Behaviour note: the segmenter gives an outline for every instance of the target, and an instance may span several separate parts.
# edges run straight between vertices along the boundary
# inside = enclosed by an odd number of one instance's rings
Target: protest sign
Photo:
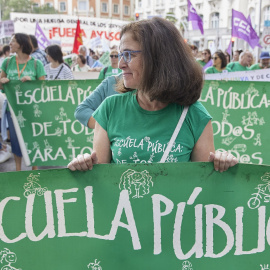
[[[92,151],[93,130],[83,126],[74,117],[74,112],[77,106],[100,84],[101,80],[58,81],[54,81],[32,81],[23,83],[19,81],[12,81],[4,85],[4,87],[10,106],[11,111],[13,114],[14,123],[26,165],[49,166],[66,166],[70,160],[79,154]]]
[[[1,21],[0,24],[0,38],[11,37],[14,33],[14,24],[12,20],[9,20],[5,21]]]
[[[13,13],[13,12],[9,15],[14,22],[15,31],[25,33],[34,34],[37,21],[44,33],[48,38],[54,42],[59,41],[63,51],[72,51],[73,47],[78,17],[76,16],[72,16],[56,14],[41,14],[19,13]],[[103,39],[104,37],[110,47],[114,45],[119,45],[120,41],[120,28],[124,25],[128,23],[128,21],[123,21],[114,19],[110,19],[90,17],[80,17],[80,24],[83,44],[88,44],[90,40],[99,37]]]
[[[1,269],[10,269],[45,270],[49,269],[68,270],[79,269],[106,270],[127,269],[131,270],[168,269],[178,270],[239,269],[265,270],[270,263],[269,254],[270,236],[269,203],[270,167],[255,165],[237,165],[224,173],[215,172],[212,163],[169,163],[163,164],[118,165],[114,164],[95,165],[92,171],[82,172],[72,172],[66,169],[2,173],[0,181],[0,236],[1,242],[0,253],[1,259],[0,263]]]
[[[43,166],[65,166],[71,158],[92,149],[92,130],[82,126],[73,117],[76,106],[96,87],[100,80],[79,81],[60,81],[50,81],[44,82],[38,81],[26,83],[14,82],[5,85],[7,96],[16,117],[14,117],[18,130],[17,134],[23,133],[22,148],[26,147],[24,156],[28,164]],[[268,83],[262,82],[244,82],[206,81],[202,93],[200,100],[213,117],[212,121],[214,132],[215,149],[230,150],[241,163],[270,164],[270,146],[268,142],[268,125],[270,121],[269,108],[269,99]]]
[[[237,157],[238,161],[242,163],[270,164],[269,128],[270,116],[269,112],[270,102],[270,98],[269,83],[265,82],[236,82],[214,81],[205,81],[204,87],[200,100],[213,117],[212,122],[214,135],[215,149],[227,150]]]
[[[209,74],[205,74],[205,80],[220,80],[239,81],[266,81],[270,82],[270,69],[262,69],[258,70],[246,71],[233,72],[229,72],[225,71],[221,73]]]

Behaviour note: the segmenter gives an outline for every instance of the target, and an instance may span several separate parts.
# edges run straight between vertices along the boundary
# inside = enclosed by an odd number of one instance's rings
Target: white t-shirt
[[[88,72],[91,68],[87,65],[82,66],[84,67],[79,67],[79,65],[77,65],[73,67],[73,71],[78,72]]]
[[[51,64],[46,65],[45,67],[45,71],[47,75],[46,76],[46,80],[56,80],[54,79],[61,80],[69,80],[74,78],[71,69],[64,64],[62,63],[56,68],[51,68]]]

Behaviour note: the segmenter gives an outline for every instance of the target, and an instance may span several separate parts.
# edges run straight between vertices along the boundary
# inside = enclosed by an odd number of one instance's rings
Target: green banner
[[[0,268],[6,270],[10,269],[42,270],[55,269],[62,270],[85,269],[106,270],[127,269],[131,270],[168,269],[180,270],[239,269],[265,270],[270,264],[269,252],[270,238],[270,210],[269,206],[270,194],[270,166],[241,164],[224,173],[214,171],[212,163],[166,163],[168,164],[128,165],[117,165],[113,164],[95,165],[92,171],[82,172],[72,172],[67,169],[63,169],[1,173],[0,186]]]
[[[76,81],[37,81],[23,83],[13,82],[5,85],[6,94],[17,118],[18,134],[22,133],[21,149],[25,148],[24,157],[28,164],[43,166],[66,166],[69,160],[81,153],[91,152],[93,131],[81,125],[74,117],[74,111],[77,105],[99,84],[101,80]],[[246,82],[206,81],[202,92],[201,101],[213,117],[213,126],[215,145],[216,149],[228,150],[237,157],[240,163],[270,164],[270,146],[268,137],[270,118],[269,110],[270,102],[269,82]]]
[[[81,153],[90,153],[92,150],[93,134],[93,130],[89,129],[81,124],[74,117],[75,108],[100,84],[101,80],[89,80],[59,81],[32,81],[23,83],[14,81],[4,85],[4,89],[11,107],[10,109],[13,114],[14,123],[19,140],[24,159],[27,165],[48,166],[64,166],[77,155]]]
[[[238,161],[241,163],[266,164],[270,164],[269,126],[270,120],[270,82],[247,82],[205,81],[204,86],[200,100],[212,116],[212,121],[214,136],[215,148],[221,150],[227,150],[237,157]]]

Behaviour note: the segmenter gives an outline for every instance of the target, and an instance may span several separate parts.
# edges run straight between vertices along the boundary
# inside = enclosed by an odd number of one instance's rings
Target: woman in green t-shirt
[[[215,170],[223,172],[238,162],[233,155],[226,152],[215,152],[211,117],[199,100],[203,84],[203,71],[194,58],[191,51],[178,30],[171,22],[156,16],[150,20],[142,20],[125,25],[121,30],[120,39],[119,67],[122,71],[122,78],[117,85],[117,91],[123,94],[107,97],[92,115],[96,121],[94,132],[93,154],[80,155],[69,163],[68,167],[71,171],[92,169],[94,163],[143,163],[164,162],[213,161]],[[178,125],[182,126],[176,136],[172,136]],[[169,144],[172,148],[167,148]]]
[[[25,34],[21,33],[17,33],[12,36],[10,43],[11,53],[17,54],[5,59],[2,64],[2,69],[0,81],[2,85],[12,80],[19,80],[23,82],[34,80],[44,80],[46,74],[42,62],[39,60],[34,60],[30,55],[33,49],[31,41],[29,36]],[[14,156],[16,167],[16,171],[20,171],[21,167],[22,155],[18,140],[12,119],[8,108],[6,111],[6,115],[9,127],[12,152]],[[37,169],[36,165],[31,169]]]
[[[205,70],[205,72],[206,74],[221,73],[226,69],[227,62],[225,54],[220,50],[219,50],[215,52],[213,56],[213,66],[210,67]]]

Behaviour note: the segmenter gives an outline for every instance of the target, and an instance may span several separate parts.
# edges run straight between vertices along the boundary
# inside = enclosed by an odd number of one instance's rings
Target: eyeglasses
[[[123,58],[125,63],[129,63],[131,60],[131,56],[133,53],[137,53],[142,51],[125,51],[123,52],[118,54],[118,61],[120,61],[123,56]]]
[[[220,57],[214,57],[211,59],[216,60]]]
[[[118,58],[118,55],[110,55],[110,58]]]

